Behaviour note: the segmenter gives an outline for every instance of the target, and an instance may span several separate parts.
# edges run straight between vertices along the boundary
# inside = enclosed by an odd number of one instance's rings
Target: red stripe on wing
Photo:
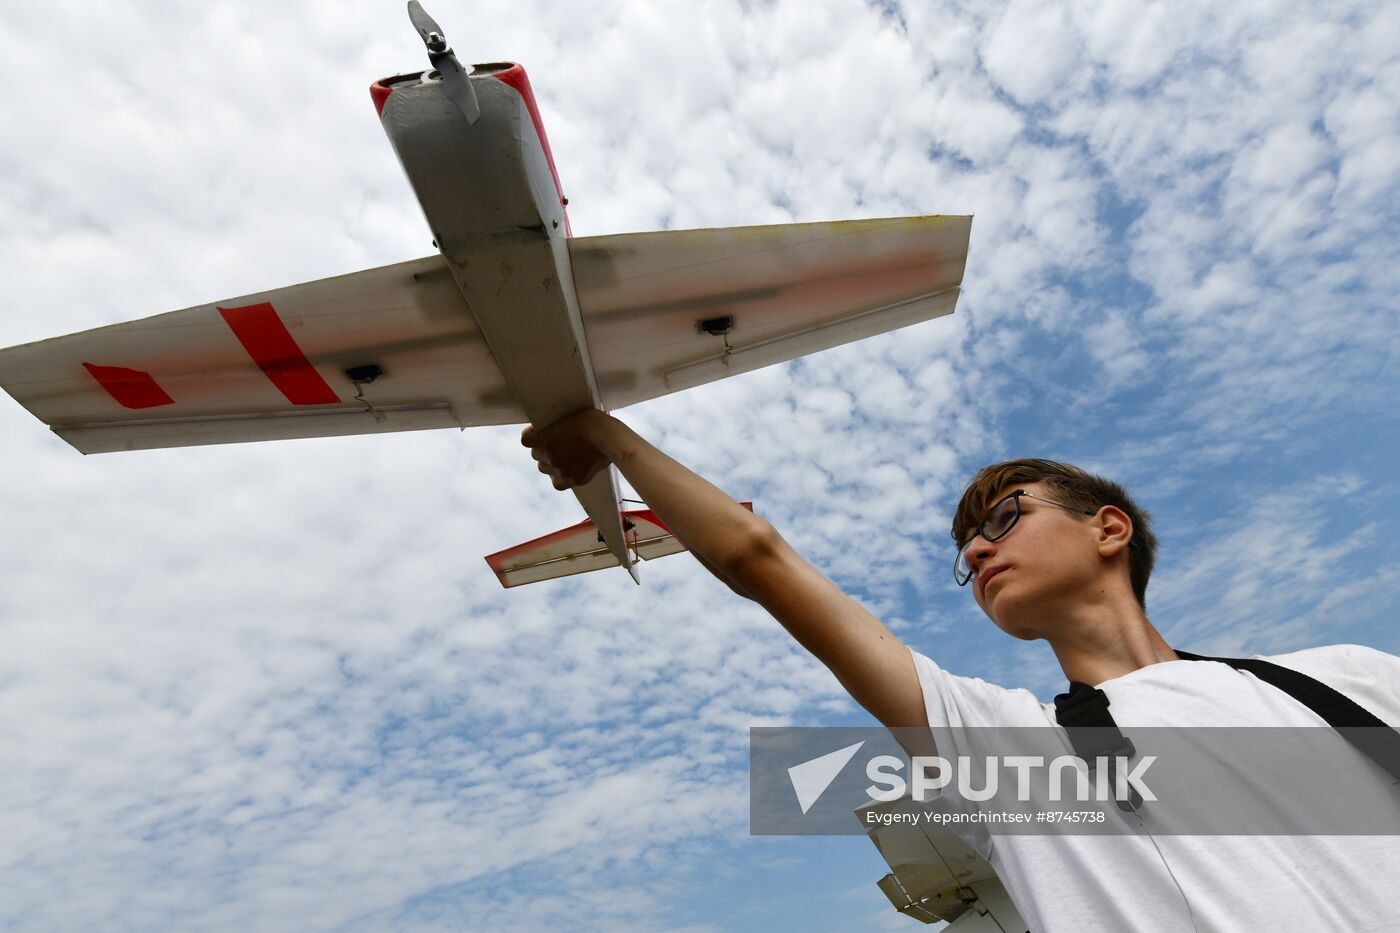
[[[173,399],[159,386],[148,372],[121,367],[105,366],[83,363],[85,368],[119,405],[129,409],[141,409],[173,404]]]
[[[335,404],[341,400],[309,362],[269,302],[237,308],[217,308],[236,337],[264,373],[291,403],[298,405]]]

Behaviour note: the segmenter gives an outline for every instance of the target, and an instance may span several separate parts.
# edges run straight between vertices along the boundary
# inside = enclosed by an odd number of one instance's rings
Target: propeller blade
[[[474,91],[470,83],[469,75],[450,50],[438,57],[434,62],[442,77],[443,88],[446,95],[458,108],[463,114],[469,125],[474,125],[480,117],[480,108]]]
[[[437,52],[446,50],[446,43],[445,36],[441,28],[431,16],[427,14],[418,0],[409,0],[407,6],[410,19],[412,24],[421,37],[430,52]]]
[[[426,46],[431,64],[440,74],[444,92],[448,98],[463,114],[470,126],[480,118],[480,108],[469,79],[470,71],[463,67],[447,44],[441,28],[416,0],[409,0],[407,6],[410,19]]]

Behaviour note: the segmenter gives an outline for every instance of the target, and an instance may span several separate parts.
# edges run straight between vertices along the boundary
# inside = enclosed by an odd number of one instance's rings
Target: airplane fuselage
[[[449,100],[434,71],[381,79],[371,89],[383,126],[422,207],[436,244],[505,379],[533,425],[547,425],[582,407],[602,407],[577,300],[567,241],[570,231],[563,195],[527,76],[519,64],[476,65],[469,79],[481,111],[474,124]],[[575,491],[612,550],[628,564],[614,476],[607,470],[590,484]]]
[[[541,425],[598,400],[573,284],[567,247],[568,217],[524,70],[518,65],[479,65],[471,80],[482,112],[478,122],[470,126],[427,73],[385,79],[374,86],[381,122],[422,207],[435,240],[499,364],[533,422]]]

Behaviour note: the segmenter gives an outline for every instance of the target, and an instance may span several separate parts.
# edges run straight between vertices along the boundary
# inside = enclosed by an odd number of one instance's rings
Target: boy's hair
[[[1105,505],[1115,506],[1127,514],[1133,525],[1132,545],[1129,549],[1129,573],[1134,595],[1145,611],[1146,588],[1155,560],[1157,541],[1150,529],[1150,515],[1136,504],[1121,485],[1068,464],[1044,459],[1020,459],[993,464],[983,468],[974,476],[961,497],[954,516],[952,531],[955,546],[963,543],[984,519],[996,495],[1014,485],[1039,482],[1060,501],[1067,505],[1094,511]]]

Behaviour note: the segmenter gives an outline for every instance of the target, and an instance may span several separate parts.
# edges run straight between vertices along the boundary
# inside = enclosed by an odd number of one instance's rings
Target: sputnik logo
[[[851,745],[788,768],[788,773],[803,814],[807,813],[864,744],[864,740]]]

